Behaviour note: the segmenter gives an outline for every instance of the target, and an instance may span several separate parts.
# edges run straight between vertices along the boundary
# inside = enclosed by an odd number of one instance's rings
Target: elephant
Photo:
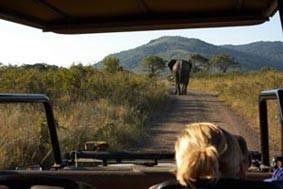
[[[176,86],[175,94],[182,95],[186,95],[187,93],[187,87],[189,83],[191,68],[192,70],[192,64],[190,60],[188,61],[180,59],[172,59],[168,64],[168,66],[170,69],[174,77]]]

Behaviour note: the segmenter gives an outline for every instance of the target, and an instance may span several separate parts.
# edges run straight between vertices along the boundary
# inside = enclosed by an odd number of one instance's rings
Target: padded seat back
[[[283,181],[272,182],[254,181],[249,180],[231,179],[220,179],[218,183],[214,184],[208,183],[202,183],[200,182],[196,184],[196,189],[283,189]],[[159,184],[154,187],[151,187],[151,189],[155,188],[156,189],[190,189],[189,187],[185,187],[181,185],[175,180],[169,180],[171,181],[166,181]]]

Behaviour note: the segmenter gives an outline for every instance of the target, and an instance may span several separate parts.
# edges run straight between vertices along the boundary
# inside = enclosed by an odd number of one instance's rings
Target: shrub
[[[37,93],[45,93],[52,99],[55,112],[55,117],[58,123],[58,130],[61,147],[63,152],[78,149],[82,149],[86,141],[102,140],[107,141],[112,149],[122,149],[129,148],[147,133],[145,131],[148,126],[148,121],[153,111],[157,110],[167,99],[167,89],[166,85],[155,78],[150,78],[129,72],[123,71],[116,72],[100,71],[90,66],[74,65],[68,69],[64,68],[40,69],[32,67],[24,67],[8,66],[0,68],[0,92]],[[46,120],[44,120],[43,109],[33,107],[19,106],[2,107],[0,127],[5,135],[0,138],[0,168],[13,168],[17,165],[23,166],[38,163],[43,159],[49,162],[52,157],[49,152],[50,148],[46,137]],[[14,139],[19,136],[22,137],[18,140]],[[15,141],[8,144],[7,146],[7,141]],[[29,140],[34,137],[34,140]]]

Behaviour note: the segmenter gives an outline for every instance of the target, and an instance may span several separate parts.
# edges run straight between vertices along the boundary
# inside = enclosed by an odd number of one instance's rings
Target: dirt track
[[[170,96],[170,100],[169,104],[165,107],[159,115],[154,116],[151,122],[152,127],[150,130],[149,136],[147,140],[142,142],[137,149],[143,151],[152,150],[165,151],[174,149],[174,143],[179,132],[184,128],[186,124],[194,122],[213,122],[232,133],[237,134],[243,136],[247,140],[248,146],[250,150],[259,150],[259,135],[253,131],[246,121],[241,117],[234,112],[227,106],[215,96],[208,94],[196,91],[190,91],[187,96],[176,96],[174,95]]]

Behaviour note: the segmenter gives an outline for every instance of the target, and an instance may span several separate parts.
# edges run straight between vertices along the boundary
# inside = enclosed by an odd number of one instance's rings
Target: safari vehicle
[[[50,0],[26,1],[13,1],[0,1],[0,18],[38,28],[46,32],[52,32],[64,34],[77,34],[101,32],[110,32],[166,29],[236,26],[260,24],[265,22],[279,10],[282,24],[283,2],[279,0],[216,0],[207,1],[203,0],[158,1],[136,0],[129,0],[117,3],[117,1],[54,1]],[[22,94],[1,94],[0,99],[1,103],[13,102],[24,103],[43,103],[45,108],[54,157],[54,165],[47,170],[13,170],[0,172],[0,186],[7,186],[11,188],[29,188],[34,185],[58,186],[64,188],[79,188],[78,182],[84,183],[82,187],[92,186],[99,189],[121,188],[128,189],[132,188],[139,189],[144,189],[154,184],[174,178],[172,171],[174,170],[174,154],[170,152],[154,152],[150,154],[141,152],[107,152],[85,151],[73,151],[63,157],[60,150],[52,109],[49,99],[44,95]],[[259,99],[261,142],[261,148],[260,157],[254,156],[254,161],[258,161],[266,167],[270,166],[268,142],[268,129],[266,100],[277,99],[279,103],[280,117],[283,124],[282,110],[283,104],[283,93],[281,89],[261,92]],[[248,173],[248,179],[259,180],[270,176],[271,172],[263,172],[258,169],[258,171]],[[80,167],[80,159],[88,161],[92,160],[100,165]],[[282,161],[283,149],[281,154],[279,154],[278,161]],[[227,183],[226,189],[234,185]],[[253,189],[261,186],[252,185]],[[131,164],[122,164],[129,161]]]

